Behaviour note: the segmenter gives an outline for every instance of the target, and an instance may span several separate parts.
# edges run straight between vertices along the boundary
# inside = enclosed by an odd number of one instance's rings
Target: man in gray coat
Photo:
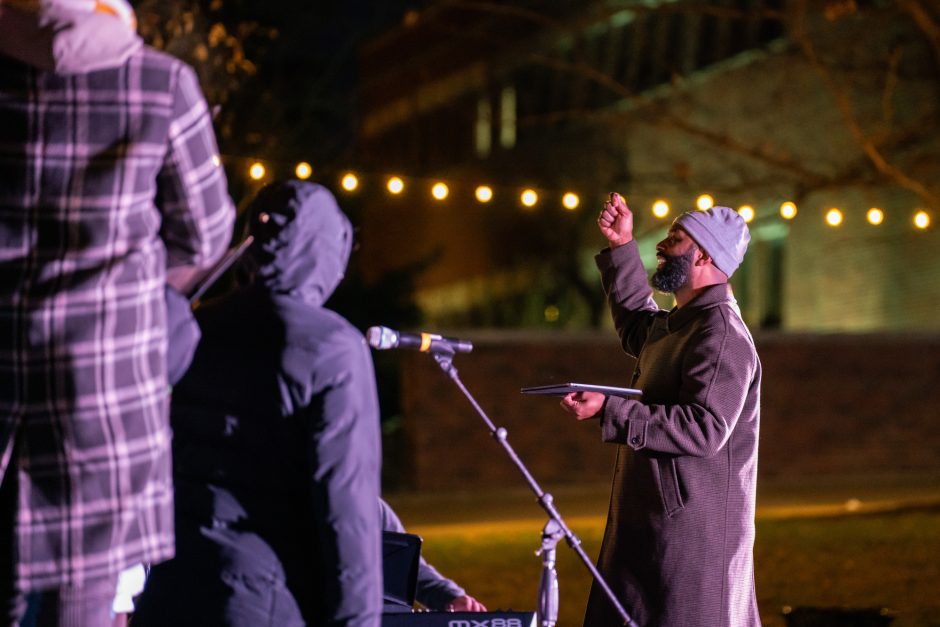
[[[642,390],[642,399],[625,399],[593,393],[570,393],[561,404],[580,420],[599,417],[602,439],[618,445],[608,520],[597,567],[634,620],[645,627],[751,627],[760,625],[753,578],[753,550],[761,367],[754,345],[726,282],[743,259],[749,239],[746,223],[736,212],[726,207],[684,213],[675,220],[666,238],[657,245],[658,268],[650,281],[658,291],[674,293],[677,305],[668,312],[656,307],[633,237],[633,216],[621,196],[612,193],[597,221],[610,246],[595,257],[623,349],[638,359],[631,386]],[[587,627],[615,626],[622,622],[597,584],[591,590],[584,622]]]

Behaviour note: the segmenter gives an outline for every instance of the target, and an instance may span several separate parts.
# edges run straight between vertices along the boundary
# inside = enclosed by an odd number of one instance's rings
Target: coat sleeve
[[[740,417],[749,389],[754,383],[758,366],[756,354],[748,336],[732,329],[725,314],[723,324],[703,329],[683,358],[681,382],[676,404],[646,404],[637,400],[609,397],[601,419],[602,436],[605,441],[625,444],[637,450],[645,449],[654,452],[702,457],[711,457],[723,448]]]
[[[416,600],[430,610],[445,611],[447,605],[457,598],[465,595],[464,589],[451,580],[440,574],[434,567],[421,557],[419,563],[418,579],[417,583]]]
[[[636,241],[632,241],[613,250],[606,249],[596,256],[595,260],[600,272],[603,286],[616,330],[621,340],[621,345],[626,353],[633,356],[638,356],[653,321],[659,310],[653,299],[646,272],[641,262]]]
[[[381,457],[378,402],[371,356],[362,336],[350,330],[335,334],[329,341],[333,345],[322,353],[318,365],[317,393],[312,402],[308,429],[309,481],[324,582],[322,593],[328,624],[341,624],[356,627],[376,624],[382,608],[382,566],[380,513],[379,506]]]
[[[231,238],[235,214],[234,206],[228,193],[226,178],[221,164],[209,111],[194,72],[189,66],[180,63],[174,95],[173,116],[170,123],[168,146],[157,181],[157,204],[163,219],[161,235],[167,250],[167,268],[187,266],[203,269],[211,266],[224,252]]]
[[[443,576],[430,564],[426,561],[422,555],[419,559],[419,564],[417,580],[416,600],[429,609],[437,611],[444,611],[449,603],[458,597],[465,595],[465,591],[453,581]],[[383,499],[379,499],[383,530],[401,533],[407,533],[397,514]]]

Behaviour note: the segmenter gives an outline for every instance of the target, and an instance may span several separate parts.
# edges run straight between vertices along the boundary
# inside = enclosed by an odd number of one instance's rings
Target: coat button
[[[630,441],[631,441],[631,443],[635,445],[639,445],[640,443],[640,437],[638,436],[633,436]]]

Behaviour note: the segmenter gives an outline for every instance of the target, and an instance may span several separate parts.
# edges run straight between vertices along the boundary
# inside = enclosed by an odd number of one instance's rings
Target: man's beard
[[[663,257],[665,261],[659,266],[650,279],[651,286],[662,293],[673,293],[686,284],[689,280],[695,249],[691,248],[686,254],[673,256],[660,253],[659,256]]]

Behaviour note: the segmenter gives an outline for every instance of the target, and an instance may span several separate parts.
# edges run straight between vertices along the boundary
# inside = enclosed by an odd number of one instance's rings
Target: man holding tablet
[[[561,405],[580,420],[598,417],[603,441],[619,445],[607,525],[597,567],[634,620],[645,626],[707,625],[717,627],[760,626],[753,577],[753,550],[761,367],[752,338],[731,295],[727,280],[742,262],[749,239],[748,227],[738,214],[725,206],[680,215],[657,247],[658,266],[649,283],[633,237],[633,215],[620,195],[612,193],[597,221],[610,246],[595,257],[623,350],[638,358],[630,387],[643,390],[640,399],[580,390],[565,396]],[[613,626],[622,622],[599,587],[592,587],[584,624],[591,627]],[[649,286],[675,295],[676,305],[670,312],[658,309]]]

